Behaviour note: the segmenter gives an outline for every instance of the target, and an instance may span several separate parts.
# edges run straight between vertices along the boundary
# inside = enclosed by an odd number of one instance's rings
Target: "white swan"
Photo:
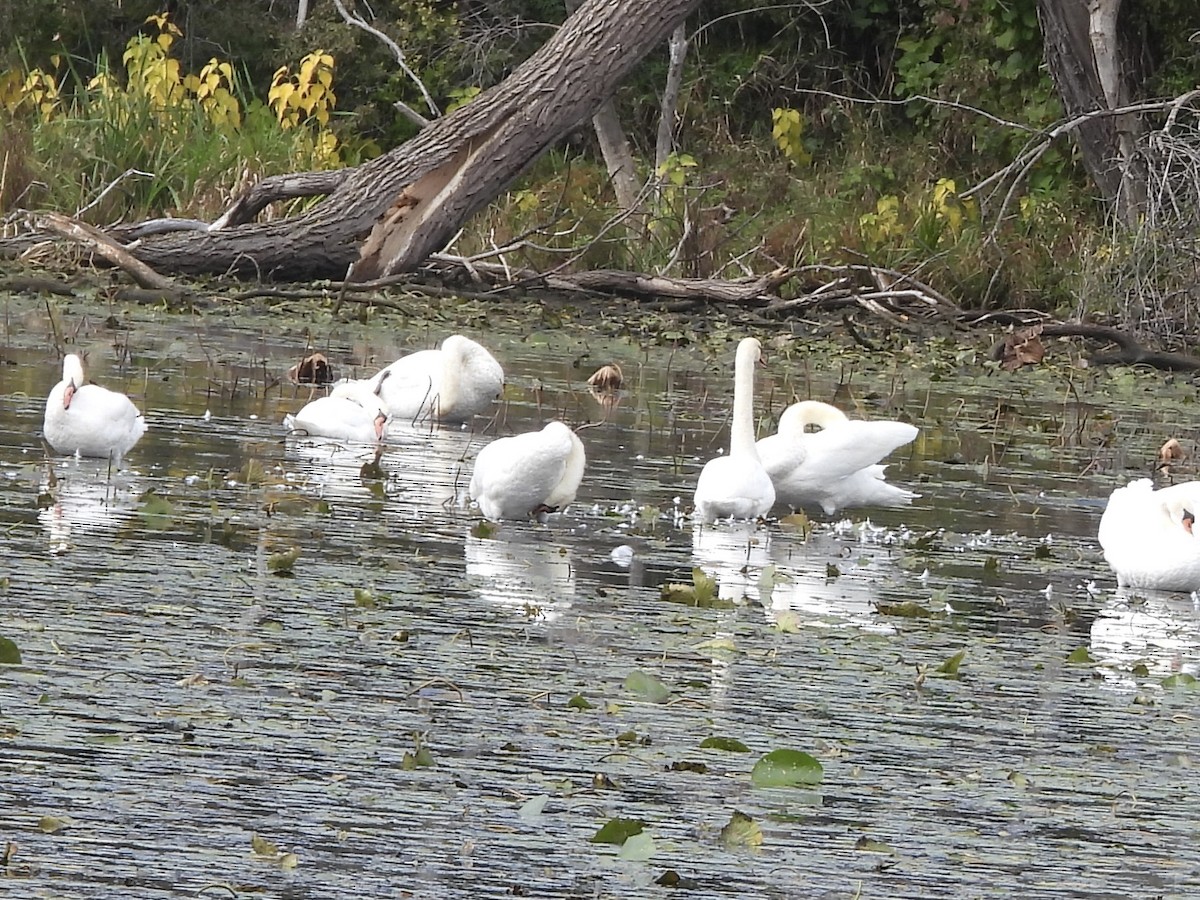
[[[490,520],[519,519],[561,509],[574,499],[586,466],[585,448],[573,430],[560,421],[552,421],[541,430],[498,439],[482,448],[476,458],[469,491],[471,499],[475,500],[484,516]]]
[[[1155,490],[1151,479],[1139,479],[1112,492],[1099,524],[1098,538],[1106,560],[1115,572],[1120,587],[1190,592],[1200,590],[1200,537],[1193,527],[1200,508],[1200,482],[1192,481]]]
[[[327,396],[317,398],[306,404],[298,413],[285,416],[284,425],[290,432],[301,432],[309,436],[364,443],[374,443],[383,439],[388,418],[380,397],[372,390],[367,382],[348,381],[337,384]]]
[[[416,423],[427,418],[439,423],[461,423],[487,410],[503,390],[505,375],[500,364],[484,346],[461,335],[451,335],[443,341],[440,349],[418,351],[398,359],[369,379],[368,384],[381,398],[389,414],[398,422]]]
[[[694,494],[695,515],[700,521],[707,524],[721,518],[749,519],[765,515],[775,503],[775,490],[756,449],[753,415],[754,369],[762,358],[761,345],[757,339],[745,338],[739,343],[735,359],[735,383],[729,454],[708,461],[701,471]]]
[[[119,468],[124,456],[137,442],[146,430],[145,418],[127,396],[96,385],[85,383],[83,365],[79,356],[71,353],[64,358],[62,380],[51,390],[47,400],[44,418],[43,434],[48,444],[59,454],[110,459],[114,467]]]
[[[919,430],[910,424],[887,420],[872,421],[850,420],[836,407],[817,401],[803,401],[790,406],[781,414],[777,433],[757,441],[758,453],[775,487],[777,502],[798,509],[807,506],[820,506],[829,516],[846,507],[877,506],[893,507],[908,505],[918,495],[885,481],[885,466],[877,463],[887,454],[915,439]],[[808,425],[820,426],[821,431],[807,432]]]

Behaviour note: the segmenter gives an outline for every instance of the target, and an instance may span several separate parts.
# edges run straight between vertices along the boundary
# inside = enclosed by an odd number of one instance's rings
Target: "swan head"
[[[757,339],[752,337],[746,337],[739,342],[735,358],[735,370],[740,368],[753,371],[753,367],[761,363],[765,363],[761,342]]]
[[[68,409],[75,393],[84,383],[83,367],[81,358],[75,354],[69,354],[64,358],[63,365],[62,382],[64,383],[63,400],[63,409]]]
[[[790,405],[780,416],[778,431],[783,434],[793,435],[804,433],[809,425],[823,429],[841,423],[848,421],[848,417],[838,408],[820,401],[806,400]]]

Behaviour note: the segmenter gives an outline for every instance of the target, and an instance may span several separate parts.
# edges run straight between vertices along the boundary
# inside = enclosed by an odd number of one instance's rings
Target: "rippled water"
[[[777,411],[795,394],[834,401],[872,417],[903,415],[923,429],[917,444],[893,458],[889,477],[922,493],[914,507],[817,520],[811,535],[794,522],[694,530],[684,515],[699,466],[726,440],[731,384],[722,359],[549,320],[545,311],[507,309],[494,334],[469,326],[504,362],[510,382],[495,421],[467,430],[405,433],[375,461],[370,452],[285,439],[279,422],[309,395],[278,380],[314,335],[345,372],[433,344],[458,326],[406,328],[400,319],[367,325],[211,311],[196,319],[147,311],[61,311],[61,325],[99,383],[126,388],[146,411],[152,428],[111,481],[103,463],[45,457],[38,438],[44,400],[59,367],[43,305],[9,297],[0,357],[0,504],[4,541],[1,634],[19,645],[24,664],[0,668],[0,838],[10,843],[2,885],[12,896],[643,897],[670,893],[654,882],[673,871],[689,896],[804,897],[1183,897],[1197,894],[1200,858],[1193,841],[1196,694],[1170,676],[1200,669],[1198,613],[1186,595],[1120,596],[1093,539],[1107,491],[1140,471],[1196,391],[1176,385],[1121,417],[1098,398],[1104,374],[1060,381],[1028,372],[979,378],[979,365],[919,376],[898,363],[839,363],[780,346],[760,378],[760,412]],[[590,465],[577,502],[550,522],[483,529],[463,497],[473,454],[491,435],[537,427],[553,414],[581,425]],[[749,770],[775,748],[803,749],[823,763],[823,783],[808,789],[752,788]],[[615,816],[642,819],[654,843],[648,859],[628,859],[589,838]],[[665,582],[692,582],[694,566],[717,578],[719,602],[701,609],[662,600]],[[609,410],[587,393],[586,375],[612,358],[624,367],[629,387]],[[758,850],[726,846],[720,831],[738,810],[762,828]],[[637,669],[661,679],[671,693],[662,703],[624,685]],[[713,735],[740,739],[748,754],[700,748]],[[936,670],[964,650],[957,677]],[[272,570],[298,548],[292,575]]]

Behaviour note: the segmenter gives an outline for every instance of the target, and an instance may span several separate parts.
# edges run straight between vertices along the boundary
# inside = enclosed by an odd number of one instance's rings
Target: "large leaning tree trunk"
[[[1143,79],[1136,67],[1140,55],[1129,46],[1130,38],[1121,28],[1119,16],[1122,0],[1038,0],[1038,13],[1042,28],[1046,62],[1068,116],[1116,110],[1129,105]],[[1137,165],[1134,147],[1144,125],[1134,113],[1098,115],[1082,123],[1074,132],[1081,158],[1102,199],[1120,222],[1134,225],[1145,200],[1145,180]]]
[[[431,253],[441,249],[469,216],[492,200],[547,148],[587,118],[606,100],[631,70],[699,5],[700,0],[586,0],[544,46],[514,71],[512,75],[457,111],[432,123],[411,140],[380,157],[346,172],[332,192],[304,215],[269,223],[253,223],[226,229],[153,236],[129,248],[136,257],[159,271],[178,273],[228,273],[277,279],[342,278],[353,263],[352,280],[365,280],[415,268]]]

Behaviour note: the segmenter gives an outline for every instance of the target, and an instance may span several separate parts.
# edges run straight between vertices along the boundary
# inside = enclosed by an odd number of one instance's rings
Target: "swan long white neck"
[[[468,347],[464,338],[456,334],[444,339],[441,348],[442,355],[440,377],[435,400],[437,404],[439,417],[444,411],[452,410],[458,405],[462,373],[462,370],[467,363]]]
[[[731,457],[737,457],[758,459],[753,411],[755,367],[761,358],[761,344],[756,338],[745,338],[739,343],[735,360],[735,378],[730,451]]]

